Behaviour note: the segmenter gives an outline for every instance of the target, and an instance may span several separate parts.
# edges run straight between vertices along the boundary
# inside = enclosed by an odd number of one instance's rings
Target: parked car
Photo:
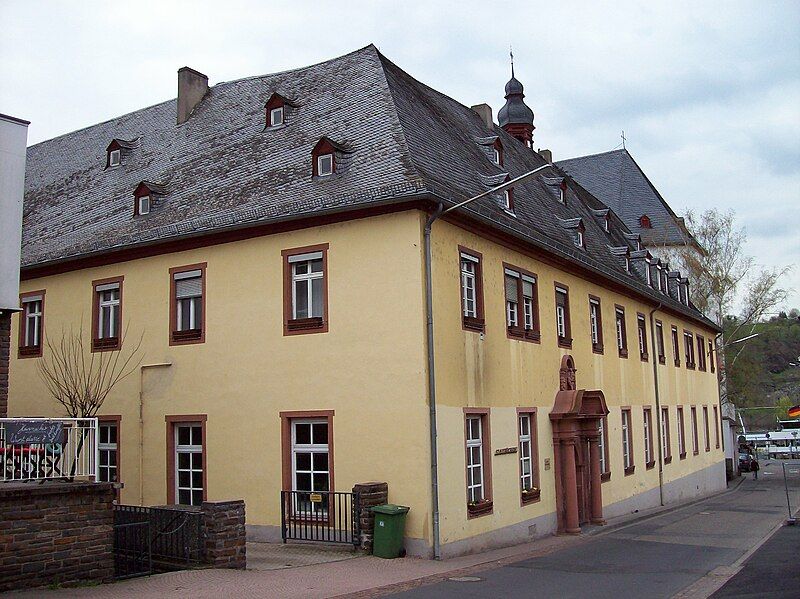
[[[742,472],[750,472],[751,470],[754,459],[752,455],[747,453],[739,453],[739,470]]]

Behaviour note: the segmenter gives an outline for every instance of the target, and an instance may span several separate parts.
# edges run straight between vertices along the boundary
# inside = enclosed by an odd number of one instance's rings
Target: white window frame
[[[103,459],[99,459],[98,464],[98,474],[100,482],[118,482],[118,466],[117,466],[119,446],[119,427],[117,421],[100,421],[98,424],[98,448],[99,456],[105,456],[106,465],[102,465]],[[115,430],[116,442],[109,442],[111,429]],[[115,452],[113,461],[110,459],[112,450]],[[104,429],[108,432],[104,435]],[[105,435],[106,442],[103,440]]]
[[[658,358],[660,361],[663,357],[665,359],[664,335],[663,328],[663,323],[656,321],[655,324],[656,346],[658,354]]]
[[[599,344],[599,330],[598,315],[600,308],[599,300],[590,299],[590,325],[591,343],[595,346]]]
[[[462,312],[465,317],[470,317],[477,318],[478,314],[477,283],[477,266],[479,263],[478,259],[467,254],[461,253],[460,258],[461,285],[462,299]]]
[[[692,440],[693,454],[699,454],[699,436],[698,429],[697,412],[696,407],[690,407],[691,431],[692,436]]]
[[[661,433],[662,453],[662,457],[665,459],[671,457],[669,438],[669,428],[668,424],[669,420],[669,407],[661,407]]]
[[[139,196],[137,199],[138,204],[137,209],[138,215],[145,215],[149,214],[151,210],[152,201],[152,197],[149,193],[148,195]]]
[[[284,106],[281,106],[270,109],[270,127],[276,127],[280,126],[284,124]]]
[[[39,347],[41,344],[41,326],[43,310],[43,298],[40,296],[23,298],[22,302],[24,309],[25,324],[24,347]],[[30,338],[32,333],[33,339]]]
[[[605,427],[604,418],[598,418],[598,427],[599,439],[598,443],[600,466],[601,475],[609,472],[606,457],[606,450]]]
[[[504,205],[506,211],[510,212],[514,211],[511,205],[511,196],[510,191],[507,189],[503,191]]]
[[[291,420],[291,482],[293,491],[324,494],[322,502],[301,502],[299,495],[295,493],[294,513],[322,515],[326,514],[329,503],[327,494],[331,492],[331,457],[330,453],[331,427],[327,418],[300,418]],[[297,438],[297,424],[309,425],[312,443],[298,443]],[[314,443],[314,425],[324,424],[327,429],[327,443]],[[297,453],[311,453],[310,470],[298,470],[297,463]],[[297,477],[298,473],[310,475],[311,489],[297,489]],[[327,455],[327,470],[315,469],[314,456],[320,454]],[[327,489],[315,489],[314,474],[319,475],[323,474],[327,476]]]
[[[518,301],[520,290],[519,286],[521,285],[520,274],[509,269],[504,269],[504,290],[506,298],[506,306],[507,326],[512,327],[517,327],[519,323],[520,312],[519,307],[519,301]],[[516,292],[513,297],[509,297],[506,287],[506,278],[508,277],[514,278],[516,282]]]
[[[615,307],[615,322],[617,342],[618,350],[621,351],[625,350],[624,326],[625,316],[625,312]]]
[[[333,174],[333,158],[334,158],[332,153],[328,153],[317,156],[317,175],[321,177],[325,176],[329,176]],[[328,162],[325,168],[322,167]]]
[[[566,339],[567,334],[566,327],[566,312],[568,301],[568,295],[566,290],[558,287],[556,289],[556,298],[560,295],[564,295],[564,303],[563,305],[556,301],[556,313],[557,335],[559,339]]]
[[[523,309],[524,313],[524,326],[525,330],[534,330],[534,293],[535,295],[536,278],[522,274],[521,276],[522,280]],[[525,290],[525,285],[527,282],[530,286],[530,295],[526,295]]]
[[[533,428],[535,421],[531,413],[523,413],[518,415],[518,426],[520,461],[520,490],[523,492],[533,488],[535,480],[533,445],[533,437],[534,433]],[[527,427],[527,434],[525,431],[524,422]]]
[[[684,429],[685,425],[685,412],[683,407],[678,407],[676,414],[676,422],[678,433],[677,434],[679,455],[686,456],[685,431]]]
[[[207,466],[203,457],[203,435],[201,422],[182,422],[174,424],[173,429],[175,453],[175,500],[176,504],[180,504],[180,491],[189,491],[190,503],[181,505],[199,505],[194,503],[194,491],[201,491],[201,503],[204,490],[203,486],[203,473]],[[201,442],[200,446],[196,444],[184,445],[179,444],[180,432],[180,428],[200,428]],[[194,457],[190,457],[190,465],[188,469],[180,467],[180,454],[189,454],[193,455],[197,454],[201,456],[202,465],[200,469],[193,468]],[[180,473],[183,471],[189,472],[189,486],[180,486]],[[201,486],[197,487],[193,483],[194,473],[201,472]],[[190,431],[190,440],[193,435]]]
[[[305,318],[324,318],[324,296],[325,292],[324,287],[324,274],[325,266],[322,252],[312,252],[314,253],[288,257],[291,270],[292,314],[292,319],[298,319],[297,311],[298,283],[302,281],[306,281],[306,295],[308,314]],[[317,279],[322,279],[323,281],[321,293],[320,304],[323,313],[319,314],[314,313],[314,289],[313,281]],[[312,271],[312,262],[320,261],[321,269],[318,271]],[[298,273],[297,270],[298,265],[306,265],[307,273]]]
[[[645,455],[645,463],[648,464],[653,461],[651,445],[652,417],[652,410],[648,409],[643,409],[643,416],[644,439]]]
[[[652,286],[651,260],[648,258],[646,259],[645,259],[646,281],[648,286]]]
[[[175,331],[179,332],[184,331],[201,329],[202,318],[197,319],[197,305],[202,306],[203,288],[203,274],[202,270],[192,270],[174,274],[175,289],[176,315]],[[178,297],[178,281],[189,279],[200,279],[200,293],[196,295]],[[188,302],[189,312],[189,328],[182,328],[184,306],[183,306],[184,300],[191,300]]]
[[[576,246],[582,248],[584,247],[584,234],[581,230],[576,230]]]
[[[98,299],[98,326],[97,333],[98,339],[114,338],[119,336],[118,325],[118,319],[120,304],[120,289],[118,284],[113,284],[97,289]],[[108,313],[109,323],[109,336],[104,335],[105,325],[105,316]],[[108,299],[104,299],[106,294],[112,295]]]
[[[497,166],[501,165],[501,154],[498,148],[494,147],[493,150],[494,158],[494,162]]]
[[[628,410],[621,410],[622,428],[622,438],[623,460],[623,464],[626,471],[632,465],[629,429],[631,424],[630,421],[630,416],[631,412]]]
[[[115,167],[121,164],[121,149],[116,149],[109,152],[108,165],[110,167]]]
[[[483,444],[483,415],[467,415],[466,420],[467,486],[468,502],[478,502],[486,499],[485,486],[485,470]],[[471,422],[477,421],[477,438],[472,438],[472,429]],[[473,448],[477,448],[478,462],[473,461]],[[479,475],[475,477],[475,471],[478,471]]]
[[[641,357],[642,356],[648,353],[646,348],[645,331],[646,322],[644,318],[640,316],[637,316],[637,333],[639,345],[640,353]]]

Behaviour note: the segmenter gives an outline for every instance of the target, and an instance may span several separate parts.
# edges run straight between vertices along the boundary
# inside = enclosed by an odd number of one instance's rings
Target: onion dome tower
[[[498,113],[498,123],[501,128],[524,143],[529,147],[532,147],[532,143],[534,112],[524,103],[524,89],[522,83],[515,78],[514,73],[513,56],[512,54],[511,69],[511,78],[505,86],[505,104]]]

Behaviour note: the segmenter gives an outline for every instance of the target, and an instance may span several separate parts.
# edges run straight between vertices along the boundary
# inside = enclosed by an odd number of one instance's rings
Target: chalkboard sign
[[[63,429],[63,425],[61,421],[41,420],[15,420],[5,422],[6,439],[6,443],[14,445],[45,444],[59,444],[63,442],[62,433]]]

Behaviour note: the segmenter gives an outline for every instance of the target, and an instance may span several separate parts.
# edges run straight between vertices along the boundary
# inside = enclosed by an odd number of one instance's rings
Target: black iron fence
[[[359,498],[358,493],[329,492],[281,491],[281,521],[283,542],[293,540],[351,544],[357,547],[360,542],[360,530],[358,514]]]
[[[114,509],[114,538],[115,574],[118,579],[149,574],[155,572],[182,569],[200,564],[203,556],[202,513],[195,509],[180,507],[159,508],[122,505],[117,505]]]

